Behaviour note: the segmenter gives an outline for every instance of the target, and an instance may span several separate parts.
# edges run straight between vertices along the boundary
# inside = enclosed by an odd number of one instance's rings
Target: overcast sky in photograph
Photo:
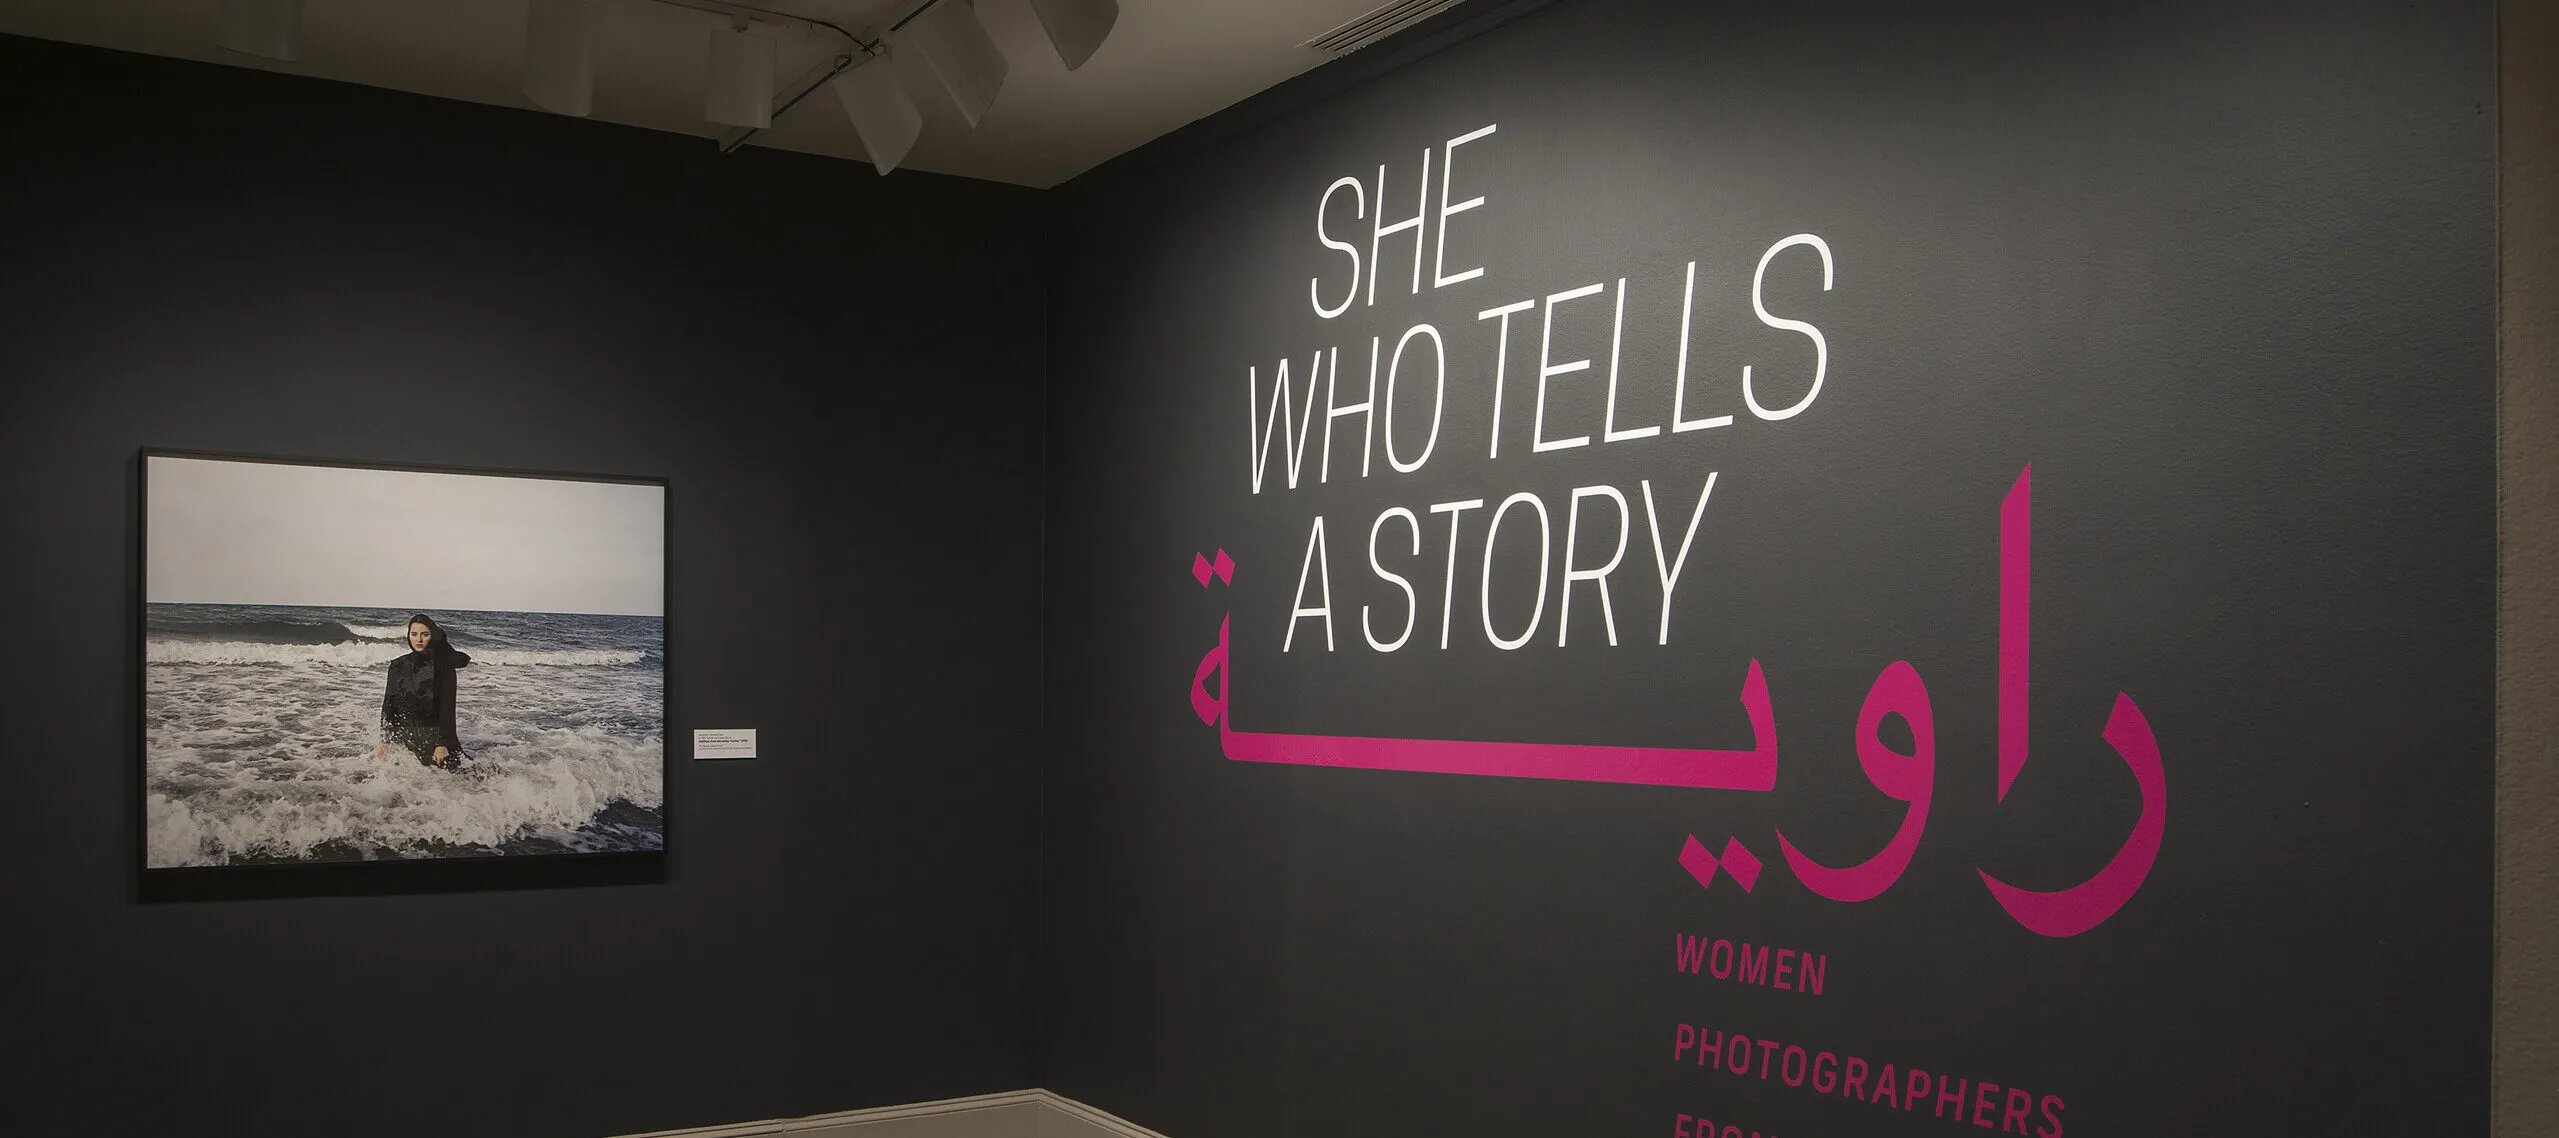
[[[661,486],[162,457],[147,458],[147,600],[156,603],[205,603],[577,613],[662,616],[664,603],[664,490]]]

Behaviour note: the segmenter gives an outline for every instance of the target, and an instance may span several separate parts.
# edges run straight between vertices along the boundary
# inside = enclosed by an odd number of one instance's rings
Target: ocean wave
[[[405,638],[406,627],[356,626],[332,621],[273,618],[250,620],[197,620],[154,617],[149,623],[149,633],[155,638],[194,641],[223,641],[281,645],[316,645],[353,642],[401,643]]]
[[[156,753],[145,815],[149,866],[217,865],[239,860],[336,856],[408,858],[496,852],[528,837],[578,847],[606,840],[608,848],[659,848],[663,836],[618,825],[597,833],[597,824],[619,803],[653,812],[663,808],[663,741],[626,737],[590,728],[542,730],[481,750],[468,770],[430,770],[400,752],[377,761],[369,741],[328,756],[263,763],[206,763],[189,753]]]
[[[292,644],[153,640],[146,645],[146,662],[152,665],[206,665],[229,666],[280,665],[383,668],[403,653],[377,644],[348,642]],[[486,648],[469,651],[473,667],[625,667],[641,663],[647,657],[643,651],[615,649],[524,649]]]

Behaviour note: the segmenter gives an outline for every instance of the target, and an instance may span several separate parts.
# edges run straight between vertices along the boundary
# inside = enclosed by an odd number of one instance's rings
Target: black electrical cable
[[[867,40],[832,22],[725,0],[654,0],[667,5],[735,17],[743,12],[830,30],[860,49],[860,54],[840,53],[829,72],[772,110],[771,115],[776,117],[792,108],[818,89],[861,62],[884,54],[884,44],[879,40]],[[883,34],[896,32],[941,1],[925,1],[889,26]],[[734,153],[755,136],[763,132],[763,128],[746,128],[737,138],[721,145],[721,153]]]

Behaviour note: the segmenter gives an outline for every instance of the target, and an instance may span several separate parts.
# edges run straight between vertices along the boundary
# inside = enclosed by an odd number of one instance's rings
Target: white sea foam
[[[652,811],[662,808],[662,742],[609,735],[601,730],[552,728],[480,750],[470,770],[457,772],[428,769],[398,749],[378,760],[369,742],[320,758],[206,765],[192,752],[154,753],[155,785],[145,804],[149,865],[166,866],[220,864],[240,858],[306,858],[323,845],[368,857],[407,857],[459,850],[491,851],[526,838],[551,838],[564,846],[610,804],[623,802]],[[641,848],[656,848],[651,834]]]
[[[152,665],[274,665],[313,664],[336,667],[383,668],[403,653],[396,647],[369,643],[287,644],[224,642],[149,641],[145,658]],[[640,651],[608,649],[560,649],[556,650],[485,648],[470,651],[471,667],[616,667],[637,664],[645,657]]]

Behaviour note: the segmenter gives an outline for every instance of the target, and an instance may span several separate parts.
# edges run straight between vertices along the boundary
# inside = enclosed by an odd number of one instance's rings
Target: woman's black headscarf
[[[468,655],[452,647],[444,630],[428,615],[421,613],[412,616],[408,623],[414,625],[424,625],[430,629],[430,641],[425,651],[433,657],[436,669],[440,672],[447,672],[467,666],[471,660]]]

